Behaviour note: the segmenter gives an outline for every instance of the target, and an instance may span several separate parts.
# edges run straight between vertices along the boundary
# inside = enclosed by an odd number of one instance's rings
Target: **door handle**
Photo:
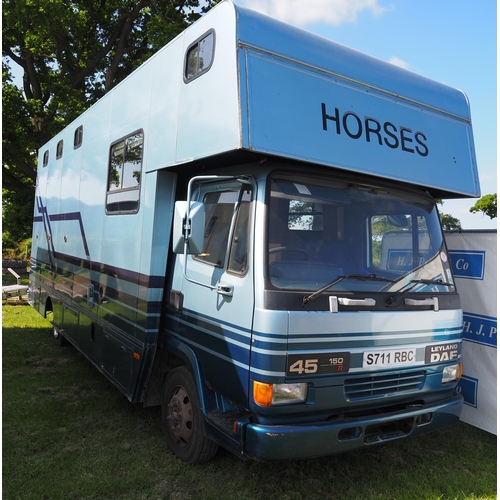
[[[234,288],[233,285],[222,284],[218,284],[217,287],[217,293],[221,295],[228,296],[233,296],[233,292]]]

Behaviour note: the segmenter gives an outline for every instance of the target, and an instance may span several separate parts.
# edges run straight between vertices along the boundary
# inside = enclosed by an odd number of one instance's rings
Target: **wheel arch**
[[[206,386],[199,361],[194,350],[185,343],[173,338],[169,338],[156,352],[151,375],[148,385],[144,402],[144,406],[149,406],[160,405],[166,376],[175,368],[179,366],[186,366],[190,371],[196,384],[201,410],[204,414],[208,413],[212,408],[214,403],[214,397],[211,390]]]
[[[205,414],[209,412],[212,406],[211,402],[213,397],[210,390],[204,382],[203,373],[197,356],[193,349],[186,344],[174,338],[169,338],[166,347],[167,351],[184,364],[189,370],[193,376],[200,402],[200,409]],[[179,366],[178,361],[176,366]]]
[[[47,313],[53,313],[53,304],[50,295],[47,295],[47,297],[43,306],[43,312],[42,316],[45,318],[47,318]]]

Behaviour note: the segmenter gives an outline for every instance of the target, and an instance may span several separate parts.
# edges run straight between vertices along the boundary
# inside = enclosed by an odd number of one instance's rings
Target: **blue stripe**
[[[277,355],[273,350],[265,349],[261,353],[258,349],[254,350],[250,330],[225,321],[220,321],[206,315],[196,313],[189,309],[179,316],[175,315],[166,315],[169,321],[166,331],[174,337],[190,345],[196,350],[200,350],[234,366],[247,370],[255,377],[262,379],[263,376],[272,377],[284,377],[284,370],[286,355],[286,344],[280,344],[281,350],[281,355]],[[253,360],[249,363],[250,352]]]

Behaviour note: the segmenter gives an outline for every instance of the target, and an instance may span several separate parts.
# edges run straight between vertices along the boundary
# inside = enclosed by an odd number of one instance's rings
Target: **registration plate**
[[[363,353],[363,368],[381,368],[398,366],[411,364],[416,362],[416,348],[410,348],[408,349],[387,350],[373,351],[367,351]]]

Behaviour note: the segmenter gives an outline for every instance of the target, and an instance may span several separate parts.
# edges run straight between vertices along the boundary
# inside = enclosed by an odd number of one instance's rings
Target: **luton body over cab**
[[[461,374],[462,311],[434,199],[480,196],[468,99],[463,93],[341,45],[224,1],[177,37],[40,149],[34,214],[29,301],[42,315],[51,315],[55,340],[73,345],[133,403],[162,406],[162,426],[169,449],[188,464],[212,459],[219,445],[242,458],[269,461],[323,456],[424,434],[458,420],[463,402],[455,387]]]

